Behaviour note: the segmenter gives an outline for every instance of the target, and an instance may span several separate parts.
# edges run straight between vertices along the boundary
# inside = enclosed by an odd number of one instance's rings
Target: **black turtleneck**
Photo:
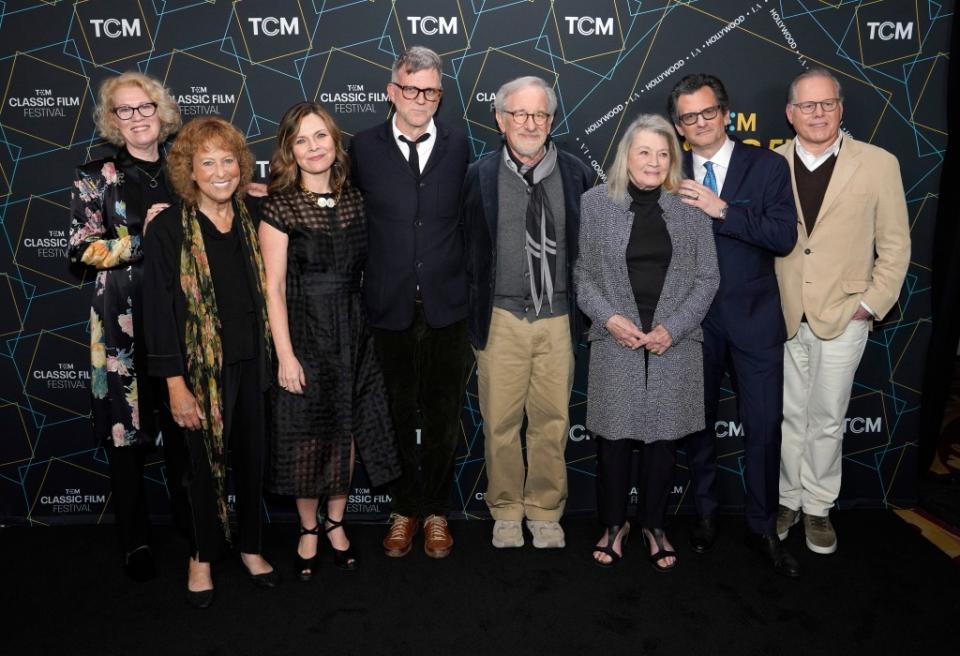
[[[641,190],[631,182],[628,187],[631,203],[630,208],[634,215],[630,237],[626,250],[626,260],[629,278],[638,309],[641,322],[640,330],[647,331],[652,329],[653,316],[662,290],[668,267],[672,257],[672,244],[664,220],[662,210],[658,203],[661,193],[661,186],[651,190]]]

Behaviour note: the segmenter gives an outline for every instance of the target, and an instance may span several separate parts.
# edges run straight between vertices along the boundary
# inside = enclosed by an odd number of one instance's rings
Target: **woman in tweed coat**
[[[677,439],[703,427],[703,379],[701,323],[720,284],[710,219],[698,209],[684,204],[677,193],[682,178],[680,148],[672,126],[659,115],[641,115],[629,126],[620,143],[607,182],[582,196],[580,250],[574,273],[580,308],[591,318],[587,426],[598,439],[598,508],[605,529],[592,554],[601,567],[618,563],[630,526],[625,520],[633,448],[640,442],[643,464],[640,484],[643,513],[643,535],[654,568],[663,572],[677,564],[676,554],[662,529],[666,503],[673,480]]]

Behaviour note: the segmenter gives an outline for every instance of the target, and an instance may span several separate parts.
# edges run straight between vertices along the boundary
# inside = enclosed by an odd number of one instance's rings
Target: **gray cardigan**
[[[627,271],[626,252],[633,220],[628,196],[616,203],[608,197],[606,184],[584,192],[581,201],[580,253],[573,272],[580,307],[593,323],[587,337],[591,345],[586,428],[607,439],[633,439],[645,442],[677,439],[704,427],[702,332],[700,325],[720,284],[711,219],[698,209],[683,204],[676,195],[663,191],[659,201],[672,245],[672,256],[654,315],[654,324],[662,324],[672,337],[673,345],[661,356],[649,354],[649,371],[645,371],[643,348],[634,351],[619,345],[606,328],[607,321],[616,313],[639,325],[639,316]]]

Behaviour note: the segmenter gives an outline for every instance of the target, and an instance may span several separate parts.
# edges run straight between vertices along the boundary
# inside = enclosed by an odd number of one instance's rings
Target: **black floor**
[[[701,557],[686,548],[686,518],[678,518],[670,532],[681,551],[680,567],[671,574],[658,574],[646,562],[640,541],[630,542],[621,566],[605,571],[590,563],[588,551],[599,530],[591,519],[566,520],[568,548],[553,552],[536,551],[529,543],[523,549],[500,551],[489,545],[490,522],[472,521],[452,524],[457,544],[451,557],[437,562],[426,557],[420,547],[401,560],[387,559],[378,548],[383,526],[352,526],[349,533],[364,555],[360,570],[343,573],[325,557],[318,580],[306,585],[289,576],[295,539],[294,525],[270,526],[265,552],[287,578],[279,589],[264,591],[250,586],[236,557],[215,566],[216,600],[211,608],[197,611],[184,602],[186,547],[170,528],[159,527],[156,538],[161,577],[147,584],[130,583],[120,574],[111,527],[0,528],[0,547],[6,583],[0,650],[2,654],[206,654],[605,654],[960,654],[955,628],[959,610],[960,568],[890,512],[852,511],[834,514],[841,545],[835,556],[817,556],[806,549],[797,528],[787,542],[806,570],[799,581],[780,578],[740,544],[740,521],[728,517],[716,549]]]

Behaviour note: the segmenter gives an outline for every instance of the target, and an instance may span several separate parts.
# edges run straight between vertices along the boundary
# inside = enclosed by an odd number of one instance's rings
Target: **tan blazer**
[[[845,135],[834,170],[812,232],[808,234],[797,192],[794,171],[794,140],[776,149],[788,161],[798,214],[798,240],[790,255],[776,258],[776,269],[788,337],[794,336],[799,329],[801,316],[805,314],[811,330],[821,339],[833,339],[843,332],[862,300],[879,318],[883,318],[897,301],[910,259],[910,235],[906,203],[897,158],[881,148],[857,141]]]

